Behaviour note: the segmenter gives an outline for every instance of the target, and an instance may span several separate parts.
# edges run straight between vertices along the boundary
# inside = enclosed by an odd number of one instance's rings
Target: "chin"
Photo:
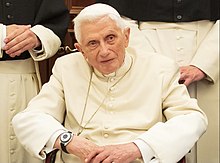
[[[105,69],[103,66],[102,69],[99,69],[103,71],[99,71],[103,74],[106,75],[113,73],[117,71],[119,67],[118,66],[114,66],[108,65],[110,66],[105,66]]]

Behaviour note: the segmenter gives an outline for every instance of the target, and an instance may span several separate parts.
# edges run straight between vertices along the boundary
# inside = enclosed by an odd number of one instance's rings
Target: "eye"
[[[93,48],[97,47],[98,43],[97,41],[93,40],[91,41],[89,41],[88,46],[89,48]]]
[[[107,40],[109,43],[113,43],[115,39],[115,35],[109,35],[107,36]]]

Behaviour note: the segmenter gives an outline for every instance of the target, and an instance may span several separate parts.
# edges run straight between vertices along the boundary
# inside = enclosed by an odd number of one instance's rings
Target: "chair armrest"
[[[186,160],[184,156],[178,163],[186,163]]]
[[[56,154],[58,150],[57,148],[56,150],[54,150],[47,154],[45,161],[45,163],[55,163],[56,155]]]

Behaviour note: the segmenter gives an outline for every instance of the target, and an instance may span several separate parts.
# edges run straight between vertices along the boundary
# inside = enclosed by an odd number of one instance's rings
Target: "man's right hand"
[[[100,146],[98,146],[92,142],[88,140],[85,138],[79,136],[75,136],[75,134],[72,140],[67,146],[67,150],[68,152],[77,156],[78,156],[83,162],[93,150],[99,147]]]
[[[73,138],[66,147],[67,150],[69,154],[72,154],[79,157],[82,161],[83,163],[86,158],[87,158],[89,154],[97,148],[99,148],[99,146],[98,146],[92,142],[85,138],[78,136],[74,135]],[[58,137],[55,144],[55,148],[57,148],[61,150],[60,143],[60,137]]]

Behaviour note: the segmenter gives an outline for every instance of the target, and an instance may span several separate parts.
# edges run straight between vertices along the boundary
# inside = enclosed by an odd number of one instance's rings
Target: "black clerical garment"
[[[29,24],[33,26],[36,25],[42,25],[45,27],[49,28],[51,30],[63,41],[64,39],[69,22],[69,14],[68,10],[65,5],[64,0],[1,0],[0,3],[0,23],[4,24],[5,25],[16,24],[23,25],[27,25]],[[0,61],[3,60],[25,59],[30,57],[30,55],[28,51],[27,51],[18,56],[12,58],[8,55],[3,52],[3,58],[0,58]]]
[[[219,19],[219,11],[220,5],[219,0],[96,0],[96,2],[105,3],[110,5],[117,9],[120,14],[138,21],[151,21],[172,22],[185,22],[203,20],[209,20],[214,21]]]

